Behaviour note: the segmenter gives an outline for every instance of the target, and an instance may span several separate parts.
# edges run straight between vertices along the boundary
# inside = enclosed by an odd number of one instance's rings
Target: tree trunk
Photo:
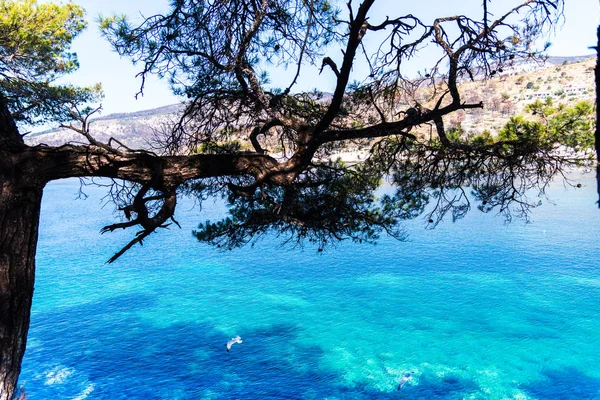
[[[38,238],[38,227],[43,185],[36,177],[29,175],[31,171],[16,163],[17,157],[8,155],[0,149],[0,232],[0,400],[9,400],[14,396],[26,345],[34,285],[36,247]]]

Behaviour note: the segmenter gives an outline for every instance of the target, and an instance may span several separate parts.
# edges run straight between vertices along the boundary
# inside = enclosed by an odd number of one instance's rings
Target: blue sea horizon
[[[109,266],[104,263],[134,235],[129,231],[100,235],[100,228],[115,221],[110,205],[101,209],[102,188],[87,187],[88,200],[76,200],[79,180],[56,181],[45,188],[41,217],[36,280],[30,332],[20,380],[30,400],[49,399],[596,399],[600,398],[600,246],[600,220],[594,177],[577,175],[584,187],[566,189],[559,181],[547,191],[551,200],[531,212],[531,224],[518,219],[507,225],[503,218],[475,210],[454,224],[448,219],[431,231],[421,217],[407,222],[408,242],[399,242],[385,236],[375,246],[343,243],[320,254],[315,247],[280,248],[280,240],[269,236],[254,246],[225,252],[199,243],[191,234],[198,223],[223,214],[223,205],[208,200],[200,212],[191,201],[180,203],[176,217],[183,227],[162,230]],[[226,341],[239,334],[243,341],[226,353]],[[414,374],[400,391],[396,387],[407,372]]]

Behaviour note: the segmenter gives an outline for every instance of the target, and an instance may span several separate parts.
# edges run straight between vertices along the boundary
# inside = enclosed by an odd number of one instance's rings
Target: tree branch
[[[341,140],[364,139],[372,139],[392,135],[401,135],[413,139],[417,137],[407,132],[415,126],[441,119],[445,115],[461,109],[483,108],[483,103],[471,104],[455,104],[453,103],[441,108],[437,108],[431,111],[420,114],[408,115],[403,119],[399,121],[382,123],[359,129],[339,130],[332,130],[324,131],[318,140],[321,143],[327,143]]]
[[[255,154],[200,154],[188,156],[158,156],[151,153],[141,152],[124,152],[117,154],[100,147],[91,145],[85,146],[65,145],[57,148],[42,146],[28,148],[26,152],[26,160],[37,168],[40,172],[40,176],[46,181],[71,177],[103,177],[121,179],[139,183],[146,183],[152,177],[158,176],[166,186],[181,184],[187,180],[214,177],[251,175],[258,179],[262,177],[279,164],[275,159],[267,155]]]
[[[320,135],[331,123],[337,115],[340,109],[349,79],[350,74],[354,61],[357,49],[366,31],[367,27],[366,21],[368,12],[375,0],[365,0],[360,6],[355,19],[351,14],[350,31],[342,65],[339,73],[335,90],[330,104],[325,114],[316,125],[314,131],[315,135]],[[352,12],[351,6],[349,1],[348,6]]]

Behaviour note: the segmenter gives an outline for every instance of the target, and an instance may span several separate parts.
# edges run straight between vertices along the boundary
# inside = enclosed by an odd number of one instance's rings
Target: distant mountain
[[[594,101],[594,80],[593,71],[595,63],[595,56],[579,56],[577,57],[551,57],[543,64],[524,62],[507,69],[493,79],[483,82],[474,82],[466,81],[462,83],[463,100],[472,103],[484,102],[485,108],[458,112],[449,116],[446,120],[447,128],[460,126],[466,133],[476,133],[486,129],[494,132],[501,128],[511,116],[522,113],[525,105],[537,100],[553,99],[557,103],[570,103],[581,100]],[[91,124],[92,133],[98,140],[106,142],[112,137],[132,148],[148,148],[148,142],[157,127],[164,123],[174,119],[183,107],[181,103],[158,108],[130,113],[116,113],[95,118]],[[69,129],[54,129],[26,136],[26,143],[33,145],[37,144],[58,145],[68,142],[81,142],[85,139]],[[331,99],[332,93],[323,93],[322,102]],[[407,103],[406,108],[413,106]]]
[[[129,147],[136,148],[149,148],[148,143],[154,133],[154,129],[159,127],[161,123],[174,119],[182,109],[183,104],[174,104],[153,109],[127,113],[115,113],[95,118],[90,121],[91,132],[95,138],[105,143],[111,138],[115,139]],[[30,134],[25,137],[26,142],[31,145],[44,144],[53,146],[71,142],[81,142],[85,140],[81,135],[69,129],[61,128],[57,128]]]
[[[547,63],[555,65],[561,65],[567,63],[567,64],[581,62],[589,59],[596,56],[593,54],[589,54],[591,55],[577,56],[570,56],[566,57],[556,56],[549,57],[546,61]]]
[[[147,110],[138,111],[129,113],[117,113],[109,114],[105,116],[98,117],[96,120],[98,121],[105,120],[113,120],[150,117],[164,115],[173,115],[177,113],[182,110],[183,106],[182,104],[174,104]]]

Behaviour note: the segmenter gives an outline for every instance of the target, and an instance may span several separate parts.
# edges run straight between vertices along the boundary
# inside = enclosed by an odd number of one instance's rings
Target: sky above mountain
[[[74,41],[73,50],[78,53],[81,67],[76,73],[67,77],[67,81],[79,85],[90,85],[98,82],[102,83],[105,93],[103,103],[103,114],[144,110],[178,102],[179,98],[172,95],[167,83],[156,78],[147,80],[143,96],[136,97],[141,81],[136,75],[140,69],[140,65],[134,66],[128,58],[120,58],[100,35],[97,22],[99,15],[125,14],[140,22],[142,18],[168,10],[168,0],[76,0],[75,2],[85,8],[89,27],[83,34]],[[596,29],[600,21],[600,5],[598,0],[567,0],[565,7],[565,19],[547,39],[552,43],[548,53],[553,56],[575,56],[593,53],[589,47],[595,45]],[[410,13],[429,21],[436,17],[461,14],[481,13],[481,0],[450,1],[434,0],[430,1],[410,2],[399,0],[379,0],[373,8],[372,21],[383,20],[392,8],[402,8],[399,12],[404,15]],[[334,83],[331,76],[325,73],[318,75],[318,71],[313,70],[301,77],[294,91],[310,90],[316,87],[324,91],[332,91]],[[274,85],[285,86],[290,82],[293,72],[289,70],[279,69],[271,71],[271,80]],[[503,10],[516,0],[491,1],[490,5],[501,5]],[[415,72],[420,68],[427,68],[427,60],[425,56],[421,66],[415,66]],[[354,70],[358,74],[363,67],[359,64]]]

